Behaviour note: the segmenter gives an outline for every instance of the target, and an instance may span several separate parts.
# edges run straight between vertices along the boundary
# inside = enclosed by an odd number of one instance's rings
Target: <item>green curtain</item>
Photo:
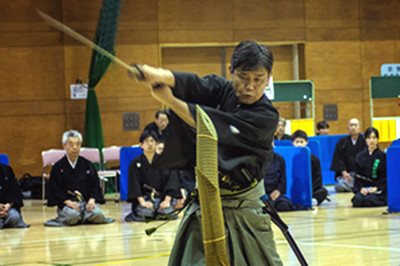
[[[84,141],[83,145],[86,147],[97,147],[100,151],[104,146],[104,141],[99,107],[95,90],[95,88],[107,70],[107,69],[110,64],[110,60],[93,49],[90,66],[88,86],[89,88],[86,103],[85,125],[84,136]],[[103,0],[103,2],[95,37],[94,42],[101,47],[111,53],[115,55],[114,47],[120,8],[120,0]]]

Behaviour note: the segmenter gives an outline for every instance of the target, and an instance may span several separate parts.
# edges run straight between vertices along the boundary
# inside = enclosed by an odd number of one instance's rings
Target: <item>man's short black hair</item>
[[[292,142],[297,138],[301,138],[306,140],[307,142],[308,140],[308,136],[306,132],[302,130],[296,130],[292,135]]]
[[[158,110],[155,115],[155,118],[158,119],[160,114],[164,114],[168,116],[166,112],[163,110]]]
[[[317,128],[318,130],[326,128],[329,128],[329,124],[324,120],[317,123]]]
[[[259,67],[264,67],[270,75],[273,65],[273,56],[269,49],[265,46],[258,43],[254,41],[243,41],[237,45],[232,55],[231,62],[232,71],[240,67],[242,70],[247,71],[255,70]]]
[[[155,138],[153,139],[156,141],[158,140],[156,135],[154,133],[147,130],[144,130],[140,136],[139,139],[139,143],[142,143],[149,137]]]

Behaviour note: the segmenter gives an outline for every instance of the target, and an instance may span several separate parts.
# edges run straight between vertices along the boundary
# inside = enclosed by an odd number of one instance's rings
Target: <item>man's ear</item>
[[[230,74],[233,74],[234,71],[232,65],[229,65],[229,70]]]
[[[268,86],[269,86],[273,76],[273,72],[271,69],[271,71],[268,75],[267,87]]]

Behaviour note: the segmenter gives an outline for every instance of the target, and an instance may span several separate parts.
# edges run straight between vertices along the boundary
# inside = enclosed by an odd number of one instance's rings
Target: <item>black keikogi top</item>
[[[13,203],[12,209],[13,207],[19,211],[20,211],[20,208],[24,206],[23,205],[22,196],[19,188],[13,171],[11,167],[5,164],[0,163],[0,203],[2,204]]]
[[[145,127],[143,131],[146,131],[151,132],[157,137],[156,141],[164,140],[165,139],[166,129],[165,129],[162,131],[160,131],[155,122],[151,122],[153,123],[150,123]]]
[[[276,153],[274,153],[272,158],[266,169],[266,172],[264,178],[264,183],[267,195],[270,195],[276,188],[282,195],[286,194],[286,174],[285,163],[284,159],[280,154]]]
[[[374,150],[370,156],[368,148],[365,148],[362,152],[358,153],[355,160],[355,170],[356,176],[353,189],[353,192],[356,193],[360,191],[362,187],[377,187],[378,191],[382,191],[383,194],[386,194],[387,188],[387,183],[386,160],[386,154],[378,148]],[[362,176],[357,178],[357,174]]]
[[[163,201],[166,195],[176,198],[182,198],[180,187],[178,172],[177,170],[157,169],[152,168],[152,165],[148,161],[144,154],[142,154],[132,160],[128,170],[128,202],[132,202],[133,208],[134,208],[138,205],[137,197],[142,197],[146,196],[150,198],[153,188],[157,192],[153,195]]]
[[[358,137],[355,145],[353,145],[350,135],[340,139],[336,145],[332,161],[330,170],[337,172],[335,177],[343,175],[341,173],[344,169],[348,172],[354,172],[355,168],[355,159],[356,155],[360,152],[366,147],[366,143],[364,137],[360,135]]]
[[[292,139],[291,135],[285,134],[284,134],[280,140],[292,140]],[[277,135],[274,135],[274,140],[278,140]]]
[[[89,161],[79,155],[75,168],[73,169],[65,155],[61,160],[54,164],[50,174],[48,201],[47,206],[57,206],[60,208],[64,208],[64,201],[69,199],[73,201],[77,199],[67,191],[73,192],[77,190],[82,194],[86,202],[91,198],[95,198],[96,203],[103,204],[105,201],[101,189],[98,175],[94,165]]]
[[[175,79],[175,86],[172,90],[175,96],[187,102],[192,116],[196,121],[196,104],[200,105],[211,119],[216,129],[218,137],[218,159],[219,169],[222,175],[230,176],[229,180],[243,187],[247,187],[249,183],[242,173],[242,169],[246,169],[255,179],[260,180],[264,177],[265,167],[271,158],[273,153],[271,144],[277,125],[279,114],[264,94],[257,102],[250,105],[239,103],[230,81],[215,75],[211,75],[201,78],[194,74],[173,72]],[[181,119],[172,112],[168,130],[165,149],[156,164],[162,166],[167,166],[179,169],[193,169],[195,162],[195,131],[184,123]]]

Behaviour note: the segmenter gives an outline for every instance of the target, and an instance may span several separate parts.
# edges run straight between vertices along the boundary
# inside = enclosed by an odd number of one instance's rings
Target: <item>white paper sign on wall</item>
[[[85,99],[87,98],[88,88],[87,84],[72,84],[70,85],[71,95],[71,99]]]

